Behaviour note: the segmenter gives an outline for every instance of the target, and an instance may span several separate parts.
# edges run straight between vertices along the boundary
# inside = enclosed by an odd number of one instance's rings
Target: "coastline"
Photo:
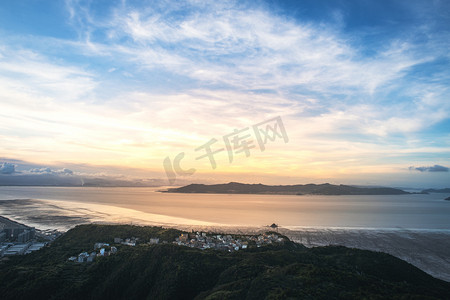
[[[442,229],[371,228],[339,227],[324,227],[280,226],[277,231],[286,236],[291,240],[309,247],[337,245],[366,250],[385,252],[408,262],[437,278],[450,282],[450,257],[447,252],[450,247],[450,230]],[[129,224],[143,226],[159,226],[187,231],[201,231],[236,234],[257,234],[274,230],[267,226],[248,226],[220,224],[140,212],[132,209],[120,208],[101,204],[83,203],[84,207],[74,208],[73,202],[63,201],[24,199],[0,200],[0,214],[10,219],[42,230],[55,229],[62,231],[66,231],[80,224],[92,223],[103,224]]]

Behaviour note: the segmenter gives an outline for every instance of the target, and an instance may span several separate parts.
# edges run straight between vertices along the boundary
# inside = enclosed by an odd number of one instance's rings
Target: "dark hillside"
[[[0,263],[0,289],[3,299],[263,299],[286,299],[291,298],[324,299],[446,299],[450,294],[450,283],[433,278],[410,264],[387,254],[339,247],[321,247],[309,249],[290,242],[237,251],[232,253],[214,250],[200,250],[168,243],[155,245],[139,244],[135,247],[120,245],[116,254],[108,257],[97,257],[93,263],[68,262],[67,258],[84,250],[91,250],[94,242],[112,242],[115,237],[133,236],[145,240],[157,236],[162,240],[173,240],[180,233],[175,230],[152,227],[94,225],[81,225],[69,231],[50,246],[29,255],[13,257]]]

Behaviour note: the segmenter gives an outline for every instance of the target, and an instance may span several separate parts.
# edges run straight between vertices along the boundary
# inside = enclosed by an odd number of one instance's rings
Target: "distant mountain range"
[[[140,180],[136,179],[121,178],[117,178],[105,176],[101,177],[72,175],[46,174],[22,174],[8,175],[0,174],[0,186],[46,186],[69,187],[152,187],[165,185],[167,181],[160,179],[144,179]]]
[[[223,194],[269,194],[292,195],[367,195],[394,195],[411,194],[400,189],[383,187],[358,187],[345,185],[319,184],[293,185],[277,185],[247,184],[232,182],[227,184],[203,185],[205,184],[191,184],[183,187],[170,189],[166,192],[173,193],[200,193]]]

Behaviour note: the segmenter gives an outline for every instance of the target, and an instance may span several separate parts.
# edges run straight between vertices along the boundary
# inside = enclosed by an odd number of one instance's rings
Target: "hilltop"
[[[183,232],[177,230],[154,227],[99,225],[81,225],[67,232],[48,247],[26,256],[14,257],[0,263],[0,287],[3,299],[262,299],[306,298],[311,299],[381,299],[394,298],[441,299],[450,295],[450,284],[434,278],[415,267],[388,254],[332,246],[309,248],[287,241],[282,243],[232,252],[213,250],[201,250],[171,243]],[[68,261],[67,257],[92,248],[95,242],[114,243],[114,238],[132,236],[141,242],[134,247],[123,245],[117,246],[117,254],[105,257],[97,257],[92,263],[79,263]],[[149,238],[157,238],[162,241],[158,244],[148,244]]]
[[[383,187],[357,187],[346,185],[333,185],[328,183],[322,184],[290,185],[274,185],[252,184],[246,184],[234,182],[231,182],[227,184],[203,185],[205,184],[192,184],[178,188],[170,189],[166,192],[173,193],[189,193],[234,194],[272,194],[295,195],[304,195],[308,194],[317,195],[395,195],[410,194],[400,189]]]

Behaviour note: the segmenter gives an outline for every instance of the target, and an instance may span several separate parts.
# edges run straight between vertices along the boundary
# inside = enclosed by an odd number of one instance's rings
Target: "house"
[[[94,245],[94,249],[99,249],[106,246],[109,246],[109,244],[105,243],[95,243]]]
[[[188,234],[182,233],[179,238],[180,241],[183,242],[187,242],[189,238]]]
[[[159,238],[150,238],[150,244],[158,244],[159,242]]]
[[[128,239],[125,240],[125,241],[120,244],[131,246],[135,246],[136,244],[136,240]]]
[[[93,262],[96,256],[96,254],[97,253],[93,252],[87,257],[86,261],[89,262]]]
[[[87,252],[83,252],[79,254],[78,257],[77,262],[82,263],[86,261],[89,256],[89,254]]]
[[[26,244],[16,244],[12,245],[4,251],[4,256],[21,255],[23,255],[31,244],[32,243],[28,243]]]
[[[26,254],[28,254],[34,251],[37,251],[44,247],[47,243],[32,243],[25,253]]]

